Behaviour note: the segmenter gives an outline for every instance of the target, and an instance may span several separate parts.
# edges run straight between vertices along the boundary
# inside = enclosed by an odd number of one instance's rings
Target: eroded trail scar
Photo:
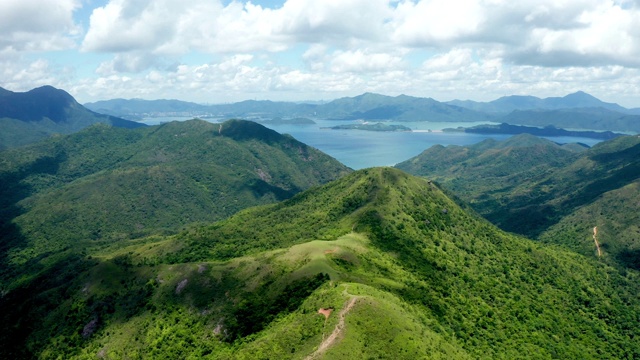
[[[593,238],[597,251],[598,257],[601,257],[601,251],[598,240],[597,239],[597,227],[596,225],[593,229]]]
[[[353,307],[358,299],[358,297],[352,297],[348,302],[346,306],[340,311],[339,316],[339,320],[331,334],[325,339],[322,342],[316,351],[310,355],[305,358],[305,360],[310,360],[315,358],[325,352],[328,348],[334,344],[344,329],[345,325],[345,319],[347,314]]]

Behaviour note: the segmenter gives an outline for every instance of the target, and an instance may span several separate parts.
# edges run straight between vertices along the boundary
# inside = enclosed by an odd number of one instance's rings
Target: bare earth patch
[[[340,311],[339,316],[339,320],[331,334],[325,339],[324,339],[315,352],[305,358],[305,360],[310,360],[315,358],[323,354],[328,348],[334,344],[342,333],[345,327],[345,319],[348,312],[352,309],[359,297],[352,297],[348,302],[346,306]]]
[[[593,229],[593,238],[597,251],[598,257],[601,257],[602,255],[599,243],[597,239],[598,230],[596,225]]]
[[[180,281],[177,286],[175,290],[176,295],[177,294],[180,294],[181,292],[186,286],[188,282],[188,279],[183,279],[185,280]]]
[[[333,310],[333,308],[320,308],[318,311],[318,313],[324,315],[325,317],[325,321],[330,316]]]

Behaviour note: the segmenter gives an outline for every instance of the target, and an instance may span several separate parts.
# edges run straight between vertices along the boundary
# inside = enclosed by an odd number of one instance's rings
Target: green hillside
[[[320,359],[384,358],[405,359],[632,358],[640,356],[638,320],[640,313],[638,273],[621,273],[595,259],[506,234],[482,219],[463,210],[432,183],[391,168],[375,168],[355,172],[331,183],[310,189],[280,203],[247,209],[225,220],[167,237],[159,236],[84,248],[82,253],[67,251],[44,265],[31,279],[17,278],[0,299],[2,313],[2,358],[43,358],[88,359],[103,358]],[[327,318],[318,312],[326,308]]]
[[[82,106],[69,94],[63,90],[57,89],[50,86],[44,86],[25,92],[13,92],[5,90],[0,93],[0,150],[33,143],[46,138],[55,134],[70,134],[97,123],[102,123],[123,128],[134,128],[146,126],[143,124],[126,120],[112,116],[95,113]]]
[[[397,165],[402,169],[414,174],[429,177],[440,182],[492,222],[506,230],[541,239],[547,242],[565,245],[586,255],[593,255],[595,249],[592,240],[594,226],[600,226],[604,252],[613,260],[626,266],[640,267],[640,259],[637,252],[640,241],[636,229],[638,221],[638,200],[633,191],[640,176],[640,138],[636,136],[626,136],[601,143],[579,154],[571,153],[553,145],[530,147],[516,147],[477,149],[478,145],[467,147],[434,147],[415,158]]]
[[[605,260],[616,262],[626,267],[640,270],[640,225],[638,217],[638,210],[640,206],[640,181],[634,181],[628,185],[606,192],[588,204],[577,209],[543,232],[539,237],[543,242],[562,244],[577,252],[587,255],[600,257]],[[595,227],[596,239],[601,250],[599,256],[594,240],[594,227]]]
[[[10,263],[14,266],[3,266],[3,273],[21,272],[29,262],[69,248],[82,248],[89,243],[107,245],[115,241],[157,234],[175,233],[188,224],[219,220],[247,207],[284,200],[305,189],[337,178],[351,171],[336,160],[287,136],[283,136],[256,123],[234,120],[215,125],[198,119],[133,130],[97,125],[75,134],[57,137],[31,146],[0,153],[0,176],[3,186],[0,192],[3,264]]]
[[[504,205],[505,198],[516,196],[522,191],[526,191],[526,187],[521,190],[520,186],[525,182],[543,178],[552,171],[568,165],[576,158],[578,154],[550,141],[526,134],[521,134],[500,142],[491,138],[470,146],[459,146],[453,145],[445,147],[440,145],[433,146],[417,156],[404,162],[397,164],[396,167],[415,175],[424,176],[438,182],[466,201],[471,203],[481,214],[488,216],[492,210]]]

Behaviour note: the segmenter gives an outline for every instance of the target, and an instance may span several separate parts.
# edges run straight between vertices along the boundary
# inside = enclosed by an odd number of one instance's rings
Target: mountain
[[[177,100],[170,100],[115,99],[84,104],[86,107],[98,112],[139,120],[146,117],[161,116],[193,116],[223,118],[225,119],[232,118],[262,119],[278,117],[293,118],[299,117],[312,116],[316,105],[302,103],[247,100],[229,104],[205,105]]]
[[[420,176],[426,176],[445,185],[457,194],[466,193],[465,189],[452,186],[456,183],[464,181],[464,186],[483,187],[488,186],[495,191],[497,182],[504,182],[506,187],[516,183],[517,179],[530,177],[529,173],[538,172],[540,167],[563,167],[572,161],[577,155],[573,152],[565,149],[561,146],[550,141],[527,134],[520,134],[503,141],[487,139],[479,143],[467,146],[450,145],[445,147],[441,145],[432,146],[417,156],[404,162],[397,164],[396,167],[406,172]],[[471,178],[484,180],[472,182]],[[484,193],[478,189],[478,193]]]
[[[420,98],[403,95],[393,97],[370,93],[366,93],[355,97],[347,97],[321,104],[262,101],[249,100],[231,104],[207,105],[201,105],[173,100],[147,101],[141,100],[111,100],[85,104],[89,108],[106,113],[127,117],[139,117],[156,113],[170,113],[183,112],[191,116],[199,113],[207,116],[220,117],[235,117],[264,119],[276,117],[291,118],[299,117],[350,120],[356,119],[375,120],[420,121],[482,121],[492,119],[489,115],[456,106],[452,106],[429,98]]]
[[[627,109],[617,104],[604,102],[586,93],[580,91],[561,97],[551,97],[543,99],[531,96],[506,96],[490,102],[480,102],[455,100],[446,103],[480,112],[496,115],[495,121],[515,125],[529,125],[541,127],[552,126],[559,128],[595,130],[607,131],[640,132],[640,113],[635,109]]]
[[[640,244],[636,229],[638,221],[638,199],[633,193],[640,180],[640,136],[625,136],[600,143],[587,151],[572,153],[553,146],[516,147],[476,149],[481,145],[469,147],[432,147],[415,158],[397,165],[400,169],[436,180],[467,202],[478,212],[503,229],[543,240],[550,243],[560,244],[587,255],[593,255],[593,227],[598,226],[606,261],[627,267],[640,268],[640,258],[637,251]]]
[[[576,108],[574,109],[546,110],[518,110],[499,118],[500,122],[519,125],[529,125],[543,127],[548,126],[552,126],[560,128],[596,130],[607,131],[618,131],[640,133],[640,115],[631,115],[605,109],[601,108]]]
[[[88,244],[102,244],[106,246],[115,242],[157,234],[175,233],[189,224],[219,220],[247,207],[284,200],[305,189],[340,177],[351,171],[331,157],[288,136],[284,136],[253,122],[234,120],[215,125],[198,119],[136,129],[124,129],[95,125],[72,135],[55,137],[46,141],[21,148],[0,152],[0,207],[2,240],[0,244],[4,272],[19,272],[30,260],[68,249],[82,248]],[[20,266],[9,267],[7,261]]]
[[[563,97],[558,97],[540,98],[532,96],[523,96],[519,95],[505,96],[489,102],[479,102],[468,100],[455,100],[447,102],[449,104],[487,113],[497,113],[506,114],[518,110],[552,110],[582,108],[600,108],[616,112],[627,113],[634,113],[633,109],[627,109],[617,104],[604,102],[582,91],[578,91],[567,95]]]
[[[278,117],[287,119],[299,117],[344,120],[370,120],[457,122],[491,121],[517,125],[550,126],[561,128],[636,132],[640,132],[640,113],[634,110],[626,109],[616,104],[603,102],[582,91],[565,96],[542,99],[530,96],[509,96],[487,103],[456,100],[444,103],[430,98],[422,98],[403,95],[393,97],[371,93],[337,99],[323,104],[259,101],[250,100],[232,104],[202,105],[174,100],[163,100],[149,101],[136,99],[130,100],[117,99],[86,104],[86,106],[96,111],[133,119],[138,119],[150,116],[199,116],[221,118],[237,117],[251,119],[267,119]]]
[[[111,116],[99,114],[91,111],[76,102],[72,96],[63,90],[57,89],[50,86],[44,86],[25,92],[13,92],[3,89],[0,93],[0,150],[12,147],[19,146],[34,142],[55,134],[67,134],[75,132],[96,123],[103,123],[122,128],[137,128],[145,125]]]
[[[316,110],[318,116],[329,118],[352,120],[360,119],[369,120],[421,121],[447,122],[452,121],[458,122],[463,121],[487,121],[493,117],[486,114],[439,102],[430,98],[421,98],[402,95],[394,97],[368,93],[358,96],[338,99],[326,104],[318,106]]]
[[[222,221],[168,237],[151,238],[110,246],[87,246],[81,254],[66,253],[28,282],[23,278],[0,297],[1,315],[2,358],[203,358],[250,359],[326,358],[463,359],[482,358],[633,358],[640,355],[637,320],[640,310],[638,273],[630,272],[625,276],[596,259],[507,234],[457,205],[432,183],[389,167],[360,170],[330,183],[306,191],[280,203],[248,209]]]
[[[167,100],[119,99],[112,100],[92,102],[83,105],[87,108],[97,112],[125,118],[139,120],[143,118],[142,114],[169,113],[186,113],[192,115],[209,111],[208,107],[204,105],[176,100]]]

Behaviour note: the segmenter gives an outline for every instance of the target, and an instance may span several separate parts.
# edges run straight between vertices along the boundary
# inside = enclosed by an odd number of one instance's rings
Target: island
[[[356,124],[347,124],[334,126],[328,128],[334,130],[364,130],[368,131],[391,132],[411,132],[412,130],[408,127],[401,125],[393,125],[381,123],[369,124],[371,123],[360,123]]]
[[[624,134],[607,131],[602,132],[598,131],[577,131],[558,128],[550,125],[543,128],[515,125],[504,123],[497,125],[482,125],[466,128],[462,127],[454,128],[449,128],[443,129],[443,132],[460,132],[482,134],[519,134],[526,133],[537,136],[557,136],[580,137],[606,140],[621,136],[625,135]]]

